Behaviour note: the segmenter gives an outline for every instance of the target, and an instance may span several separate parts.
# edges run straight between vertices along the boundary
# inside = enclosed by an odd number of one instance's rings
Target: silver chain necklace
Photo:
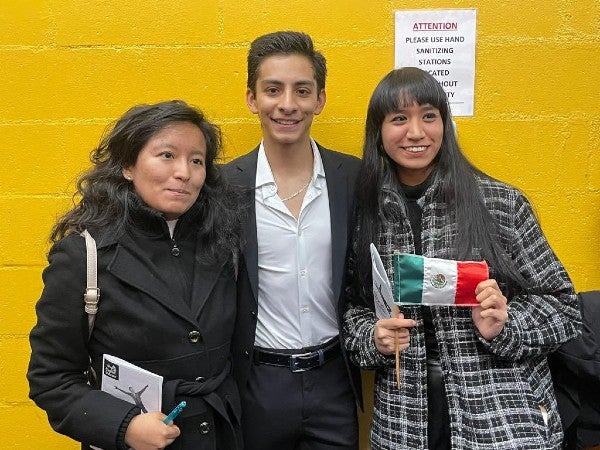
[[[290,195],[284,198],[281,198],[281,202],[285,202],[297,196],[302,192],[306,190],[310,184],[311,180],[310,178],[307,183],[297,191]]]

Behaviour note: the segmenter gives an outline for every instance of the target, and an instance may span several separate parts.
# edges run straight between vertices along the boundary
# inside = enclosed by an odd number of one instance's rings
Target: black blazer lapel
[[[328,151],[320,146],[318,147],[322,158],[326,179],[329,201],[331,228],[332,250],[332,286],[334,298],[339,298],[341,291],[347,244],[348,237],[347,232],[347,225],[349,217],[348,185],[346,173],[343,169],[343,163],[335,157],[335,153]]]
[[[258,251],[255,200],[255,194],[258,148],[257,146],[253,151],[231,163],[233,166],[229,172],[229,179],[230,183],[241,187],[245,189],[246,200],[249,206],[245,231],[245,240],[242,252],[245,261],[245,265],[255,301],[258,299]]]

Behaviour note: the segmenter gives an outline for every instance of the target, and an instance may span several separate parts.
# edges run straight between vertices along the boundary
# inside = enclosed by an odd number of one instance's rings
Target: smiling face
[[[399,110],[386,115],[381,126],[381,135],[383,147],[386,153],[396,163],[396,174],[400,182],[407,185],[417,185],[424,181],[433,169],[433,163],[441,147],[444,128],[442,118],[438,109],[428,104],[419,105],[415,102],[408,106],[399,108]]]
[[[123,168],[123,176],[132,182],[136,192],[148,206],[164,214],[167,220],[172,220],[177,218],[187,211],[196,201],[206,178],[205,160],[206,154],[206,140],[201,130],[194,124],[187,122],[177,122],[165,127],[150,138],[138,155],[134,165]]]
[[[264,59],[260,66],[254,92],[250,88],[247,92],[247,103],[251,112],[259,116],[263,133],[263,137],[266,147],[304,145],[309,142],[311,127],[314,115],[318,115],[322,110],[325,103],[325,91],[318,92],[313,68],[309,59],[296,53],[288,55],[274,55]]]

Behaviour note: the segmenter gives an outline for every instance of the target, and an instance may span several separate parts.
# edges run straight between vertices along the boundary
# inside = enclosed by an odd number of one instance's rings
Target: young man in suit
[[[241,392],[245,446],[247,450],[318,450],[335,449],[354,450],[358,448],[356,401],[361,402],[359,370],[350,366],[340,344],[339,336],[342,311],[339,304],[343,289],[344,266],[351,227],[353,188],[359,165],[357,158],[323,148],[312,139],[310,134],[313,117],[321,112],[325,104],[326,60],[314,47],[311,38],[303,33],[285,31],[267,34],[253,41],[248,54],[248,78],[246,99],[249,109],[259,117],[263,135],[261,144],[249,153],[227,164],[223,170],[231,183],[246,188],[250,208],[245,235],[246,247],[240,260],[238,280],[238,313],[233,345],[235,375]]]

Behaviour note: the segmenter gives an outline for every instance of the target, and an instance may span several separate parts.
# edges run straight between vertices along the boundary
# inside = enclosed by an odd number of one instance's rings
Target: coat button
[[[199,430],[201,434],[205,435],[209,433],[210,431],[210,424],[207,422],[202,422],[199,426]]]
[[[195,381],[199,383],[202,383],[206,381],[205,377],[201,376],[199,376],[195,378]]]
[[[243,352],[243,356],[247,358],[249,358],[250,354],[248,350],[246,350]]]
[[[191,331],[188,335],[188,341],[191,343],[196,343],[200,341],[201,336],[199,331],[195,330],[193,331]]]
[[[252,317],[255,318],[257,317],[257,313],[256,311],[252,311],[251,314]]]

